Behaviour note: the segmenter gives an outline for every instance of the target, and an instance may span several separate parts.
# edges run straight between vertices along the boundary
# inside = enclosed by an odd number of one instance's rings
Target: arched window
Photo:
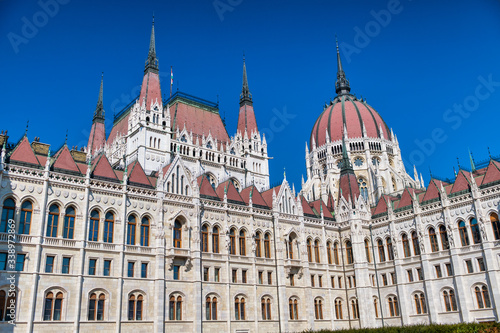
[[[365,239],[364,243],[365,245],[365,253],[367,261],[368,262],[370,263],[371,262],[370,249],[370,244],[368,240],[369,239]]]
[[[9,220],[14,219],[15,211],[15,203],[13,199],[9,198],[8,198],[4,201],[3,205],[2,214],[0,224],[0,232],[7,232],[8,219]]]
[[[446,227],[443,225],[442,224],[439,228],[441,243],[443,250],[449,249],[449,244],[447,232]]]
[[[61,321],[61,315],[63,299],[63,293],[59,292],[54,296],[53,292],[48,292],[45,297],[44,310],[43,321]]]
[[[246,237],[245,232],[244,230],[240,230],[239,237],[239,253],[241,256],[245,256],[246,254]]]
[[[176,248],[181,248],[182,244],[182,226],[180,222],[176,219],[174,224],[173,239],[173,246]]]
[[[336,241],[334,244],[333,255],[334,253],[334,263],[337,265],[339,265],[339,261],[338,248],[338,244]]]
[[[236,255],[236,239],[235,230],[233,227],[230,231],[229,238],[230,236],[230,242],[229,251],[231,255]]]
[[[289,299],[289,310],[290,320],[298,320],[298,300],[295,298],[293,297]]]
[[[312,259],[312,246],[311,241],[309,238],[307,241],[307,249],[308,261],[310,262],[314,261]]]
[[[207,225],[203,225],[201,229],[201,235],[202,233],[201,240],[201,248],[202,252],[208,252],[208,229]]]
[[[271,300],[270,298],[266,296],[261,298],[261,308],[262,320],[271,320]]]
[[[360,177],[358,180],[358,183],[360,191],[361,196],[363,197],[365,201],[368,201],[368,189],[366,180],[364,178]],[[358,158],[361,162],[362,164],[362,160]]]
[[[376,297],[374,297],[373,300],[374,309],[375,313],[375,317],[378,318],[379,316],[378,301]]]
[[[143,301],[144,297],[141,295],[133,295],[133,294],[129,296],[128,311],[128,320],[138,320],[138,321],[142,320],[143,305]]]
[[[140,245],[143,246],[149,246],[149,237],[150,225],[149,218],[147,217],[143,217],[141,222],[141,226]]]
[[[49,211],[47,224],[46,237],[57,237],[58,224],[59,214],[59,207],[54,204],[49,207]],[[28,202],[30,206],[31,209],[31,203]],[[24,224],[24,227],[26,227],[26,224]],[[26,202],[22,204],[24,205]]]
[[[444,290],[443,293],[443,297],[444,301],[445,309],[446,312],[457,311],[457,305],[455,296],[453,288],[448,290]]]
[[[320,257],[319,244],[319,240],[316,240],[314,243],[315,259],[316,263],[320,263]]]
[[[335,315],[336,319],[343,319],[342,304],[342,300],[338,298],[336,298],[334,303],[335,307]]]
[[[378,250],[379,254],[379,261],[381,262],[385,262],[386,259],[385,258],[384,246],[382,240],[379,239],[377,243]]]
[[[395,317],[399,316],[399,309],[397,297],[393,296],[391,296],[389,297],[388,298],[389,312],[391,317]]]
[[[354,259],[353,256],[352,244],[350,240],[346,241],[346,258],[347,264],[353,264]]]
[[[96,320],[100,321],[104,320],[105,300],[106,298],[104,293],[92,293],[89,298],[88,316],[88,320],[90,321],[94,321]]]
[[[103,241],[108,243],[112,243],[113,241],[114,218],[114,214],[112,212],[108,212],[105,216],[104,229]]]
[[[412,233],[412,243],[413,247],[414,255],[420,255],[420,246],[418,236],[416,232],[414,230]]]
[[[460,239],[461,237],[461,242],[462,246],[469,246],[470,244],[468,236],[468,231],[467,233],[466,225],[464,221],[460,221],[458,225],[459,229]]]
[[[74,238],[74,225],[76,216],[74,207],[68,207],[66,210],[64,219],[63,238],[72,239]]]
[[[127,229],[127,244],[130,245],[135,245],[136,239],[136,227],[137,223],[136,218],[134,215],[130,215],[128,218]]]
[[[415,293],[413,298],[414,298],[415,307],[416,311],[416,314],[423,314],[427,313],[427,309],[425,299],[425,295],[422,293]]]
[[[329,240],[327,243],[327,256],[328,264],[332,264],[332,255],[331,251],[332,251],[331,243]]]
[[[388,259],[389,260],[394,260],[394,255],[392,241],[390,237],[389,236],[386,240],[387,249]]]
[[[500,224],[498,216],[495,212],[490,215],[490,219],[494,235],[495,240],[499,240],[500,238]]]
[[[219,230],[217,226],[214,226],[212,232],[212,252],[215,253],[219,253]]]
[[[88,240],[91,241],[98,241],[99,222],[100,216],[99,212],[97,210],[93,210],[90,215],[90,220],[89,231]]]
[[[439,247],[436,234],[434,228],[429,228],[428,234],[429,232],[429,238],[431,246],[431,250],[432,252],[436,252],[439,251]]]
[[[32,217],[33,210],[31,201],[26,200],[22,205],[21,209],[21,213],[19,231],[20,234],[29,234],[30,232],[30,228]],[[56,235],[57,233],[57,220],[56,222]],[[49,218],[50,220],[50,216],[49,214]],[[9,200],[11,199],[6,199]],[[52,236],[55,237],[57,236]]]
[[[206,310],[205,308],[206,314],[206,320],[217,320],[217,298],[215,297],[207,296],[206,299]]]
[[[475,292],[476,299],[478,308],[480,309],[485,308],[489,308],[491,307],[491,303],[487,287],[485,286],[481,286],[483,287],[476,286],[474,290]]]
[[[235,298],[235,320],[245,320],[246,316],[245,309],[245,298],[240,296],[239,296]]]
[[[172,295],[169,299],[169,320],[182,320],[182,296],[178,295],[179,296]]]
[[[409,257],[411,256],[411,252],[409,242],[408,237],[406,233],[405,232],[402,236],[402,241],[403,245],[404,255],[405,257]]]
[[[477,221],[476,218],[472,218],[470,221],[470,225],[472,237],[474,244],[477,244],[481,243],[481,238],[479,226]]]
[[[256,233],[255,242],[256,249],[255,253],[256,257],[261,257],[261,233],[259,232]]]
[[[352,299],[351,302],[351,306],[354,320],[355,319],[359,319],[359,311],[358,300],[356,299]]]
[[[270,240],[270,234],[268,233],[267,232],[264,236],[264,252],[265,258],[271,258]]]
[[[322,320],[323,318],[323,312],[322,301],[320,298],[316,298],[314,301],[315,319],[318,320]]]

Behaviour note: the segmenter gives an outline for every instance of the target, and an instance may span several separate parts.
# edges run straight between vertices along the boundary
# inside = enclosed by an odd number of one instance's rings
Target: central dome
[[[363,137],[363,124],[366,131],[366,136],[370,138],[381,138],[382,136],[386,139],[391,140],[391,134],[389,129],[379,113],[364,101],[358,99],[349,93],[345,93],[336,97],[332,103],[325,108],[316,121],[312,129],[310,141],[311,147],[313,146],[313,140],[317,147],[324,145],[326,142],[326,135],[327,131],[330,141],[341,140],[345,127],[349,138],[358,138]]]

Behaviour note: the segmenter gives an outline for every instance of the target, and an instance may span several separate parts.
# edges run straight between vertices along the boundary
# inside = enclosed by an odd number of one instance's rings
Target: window
[[[339,261],[338,248],[338,243],[334,243],[334,251],[333,249],[334,255],[334,263],[337,265],[339,265]]]
[[[47,224],[46,237],[57,237],[58,224],[59,212],[59,207],[54,204],[49,207],[49,211]],[[27,200],[23,205],[27,203],[29,203],[29,204],[31,208],[31,202],[30,204]],[[23,226],[26,227],[26,224]]]
[[[66,210],[64,220],[63,234],[63,238],[69,239],[73,239],[74,237],[74,225],[76,216],[74,207],[68,207]]]
[[[441,243],[443,250],[449,249],[449,244],[447,232],[446,227],[443,225],[442,224],[439,228]]]
[[[490,215],[490,219],[493,230],[494,236],[495,239],[498,240],[500,239],[500,223],[498,217],[499,216],[495,213],[493,213]]]
[[[378,250],[379,254],[379,261],[381,262],[385,262],[385,255],[384,248],[382,240],[379,239],[377,243]]]
[[[335,315],[336,319],[343,319],[342,306],[342,300],[338,298],[334,301],[335,311]]]
[[[204,267],[203,270],[203,281],[209,281],[209,267]]]
[[[263,271],[259,271],[258,274],[258,284],[263,284]]]
[[[453,274],[452,266],[451,263],[446,263],[445,265],[447,273],[447,276],[452,276]]]
[[[382,277],[383,285],[386,286],[388,285],[387,275],[385,273],[381,275],[383,276]]]
[[[414,281],[413,274],[413,273],[411,269],[409,269],[407,270],[408,282],[412,282]]]
[[[425,299],[425,295],[422,293],[417,293],[415,294],[414,295],[414,300],[416,312],[416,314],[425,314],[427,313],[427,309]]]
[[[331,242],[328,241],[327,244],[327,256],[328,264],[332,264],[332,257],[331,250],[332,252],[331,246]]]
[[[18,271],[24,271],[24,266],[26,255],[24,254],[17,254],[16,259],[16,263],[15,270]]]
[[[229,234],[230,240],[229,252],[231,255],[235,255],[236,253],[236,239],[235,230],[233,227],[230,231],[230,236]]]
[[[219,253],[219,230],[217,226],[214,226],[212,230],[212,252],[215,253]]]
[[[392,241],[390,237],[386,239],[387,250],[388,260],[394,260],[394,255]]]
[[[411,252],[408,238],[407,234],[403,234],[402,237],[402,241],[403,245],[404,255],[405,257],[409,257],[411,256]]]
[[[478,265],[479,269],[479,271],[485,271],[486,269],[485,265],[484,260],[481,256],[480,258],[477,258]]]
[[[203,225],[201,229],[201,251],[204,252],[208,252],[208,229],[207,225]]]
[[[375,317],[377,318],[379,317],[378,302],[377,298],[374,297],[374,301],[373,301],[375,313]]]
[[[169,320],[182,320],[182,298],[179,294],[178,296],[172,295],[169,299]]]
[[[239,254],[243,256],[247,255],[246,254],[246,235],[244,230],[241,230],[239,234]]]
[[[255,249],[255,253],[256,257],[261,257],[261,233],[257,231],[255,239],[255,244],[256,248]]]
[[[51,273],[53,272],[54,264],[55,257],[53,256],[47,256],[46,258],[45,273]]]
[[[439,265],[435,265],[436,278],[441,278],[442,276],[441,266]]]
[[[359,308],[357,299],[353,299],[352,301],[351,299],[351,307],[354,319],[358,319],[359,317]]]
[[[474,244],[477,244],[481,243],[481,236],[479,226],[477,220],[474,218],[473,217],[470,221],[470,225],[472,237]]]
[[[16,296],[17,292],[15,291],[11,292],[11,291],[0,290],[0,322],[5,321],[15,320],[15,312],[11,313],[9,306],[11,304],[17,304],[16,300]]]
[[[206,310],[205,308],[206,314],[206,320],[217,320],[217,298],[215,297],[207,296],[206,301]]]
[[[58,292],[54,298],[54,292],[48,292],[45,297],[44,309],[43,320],[46,321],[60,321],[61,319],[62,304],[63,300],[63,296],[62,292]]]
[[[214,271],[214,280],[215,282],[219,282],[220,280],[220,268],[216,267]]]
[[[4,201],[3,205],[2,214],[0,222],[0,232],[7,232],[7,229],[8,221],[14,219],[15,211],[15,202],[10,198],[9,198]]]
[[[322,308],[323,303],[321,299],[320,298],[316,298],[314,301],[315,319],[318,320],[322,320],[323,318],[323,306]]]
[[[268,297],[262,297],[261,300],[261,306],[262,320],[271,320],[271,299]]]
[[[181,240],[182,234],[182,226],[180,222],[176,219],[174,224],[173,241],[173,246],[176,248],[181,248],[182,244],[182,238]]]
[[[414,255],[420,255],[420,246],[417,233],[414,230],[412,233],[412,243],[413,247]]]
[[[439,251],[439,248],[436,234],[434,228],[429,228],[429,238],[431,246],[431,250],[432,252],[436,252]]]
[[[100,321],[104,320],[105,299],[106,299],[104,293],[92,293],[90,296],[89,300],[88,315],[88,320],[91,321],[96,321],[94,320]]]
[[[314,287],[315,287],[315,277],[312,273],[310,277],[311,281],[311,286]]]
[[[335,277],[333,276],[331,276],[331,288],[335,288]]]
[[[90,221],[89,228],[88,241],[98,241],[99,220],[100,218],[99,213],[97,210],[93,210],[90,215]]]
[[[21,208],[21,213],[19,229],[19,234],[29,234],[30,232],[30,228],[32,216],[33,209],[32,207],[32,203],[29,201],[24,201]],[[9,209],[11,207],[5,207],[5,208]],[[56,226],[56,234],[57,232],[57,224]],[[13,212],[11,218],[13,219]],[[12,199],[8,199],[5,201],[10,200]],[[3,217],[2,215],[2,219],[3,221]]]
[[[237,269],[233,269],[232,272],[232,282],[235,283],[237,282]]]
[[[289,301],[289,312],[290,320],[298,320],[298,300],[295,298],[290,298]]]
[[[479,287],[481,286],[476,286],[474,289],[475,294],[478,308],[480,309],[485,308],[489,308],[491,307],[491,303],[487,287],[485,286]]]
[[[134,277],[134,269],[135,263],[129,261],[128,263],[127,276],[130,277]]]
[[[416,268],[417,274],[419,281],[422,281],[423,280],[423,276],[422,269],[420,268]]]
[[[140,295],[131,295],[129,296],[128,309],[128,320],[142,320],[143,304],[143,296],[139,294]]]
[[[444,290],[443,293],[444,302],[445,306],[445,310],[446,312],[457,311],[457,305],[455,296],[453,288],[448,290]]]
[[[247,283],[247,270],[242,270],[242,283]]]
[[[173,268],[173,279],[175,280],[179,280],[180,278],[180,266],[178,265],[174,265]]]
[[[268,285],[270,285],[272,284],[272,272],[269,272],[267,273]]]
[[[388,297],[388,301],[390,317],[395,317],[399,316],[399,309],[397,297],[393,296]]]
[[[265,258],[271,258],[270,240],[270,234],[268,233],[266,233],[264,237],[264,252]]]
[[[97,259],[89,259],[89,275],[96,275],[96,269],[97,263]]]
[[[314,261],[312,259],[312,244],[310,239],[308,239],[307,242],[307,249],[308,261],[310,262]]]
[[[235,298],[235,320],[245,320],[245,314],[246,316],[245,309],[245,298],[240,296]]]
[[[347,264],[353,264],[353,254],[352,245],[351,241],[346,241],[346,254]]]
[[[148,274],[147,275],[148,269],[148,263],[141,263],[141,278],[147,278]]]
[[[474,272],[472,264],[472,261],[470,260],[466,260],[465,262],[467,270],[468,273],[472,273]]]
[[[70,266],[71,258],[69,257],[63,257],[62,270],[62,274],[69,274],[70,272]]]
[[[459,227],[459,232],[462,246],[466,246],[470,245],[468,234],[465,223],[464,221],[460,221],[458,225]]]
[[[103,241],[108,243],[112,243],[113,241],[114,218],[114,214],[112,212],[108,212],[105,216],[104,227]]]
[[[318,275],[318,286],[321,287],[323,286],[322,281],[322,275]]]
[[[370,245],[368,240],[366,238],[364,242],[365,244],[365,253],[368,264],[369,263],[371,262],[370,251]]]
[[[106,276],[110,276],[111,266],[111,260],[104,260],[103,275]]]
[[[127,227],[127,244],[130,245],[135,245],[136,239],[136,227],[137,221],[136,223],[136,218],[134,215],[130,215],[128,218]]]
[[[317,240],[314,242],[314,246],[315,258],[316,263],[320,263],[320,259],[319,244],[319,240]]]
[[[390,273],[391,279],[392,284],[396,284],[397,283],[396,278],[395,272],[392,272]]]
[[[295,274],[289,274],[290,286],[295,286],[295,282],[294,280]]]
[[[143,246],[149,246],[149,237],[150,225],[149,218],[147,217],[143,217],[141,222],[141,226],[140,231],[141,229],[140,241],[140,245]]]
[[[342,288],[342,277],[339,276],[338,279],[338,288]]]

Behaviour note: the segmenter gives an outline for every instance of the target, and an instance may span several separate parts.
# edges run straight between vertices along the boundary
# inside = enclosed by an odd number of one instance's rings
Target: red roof
[[[412,188],[405,188],[405,189],[402,194],[401,198],[397,207],[398,208],[400,208],[412,205],[413,201],[413,193],[416,191]]]
[[[500,167],[499,163],[493,160],[491,160],[487,168],[486,173],[484,176],[482,180],[481,185],[490,183],[495,181],[500,180]]]
[[[391,205],[392,208],[392,203],[393,201],[397,201],[399,199],[396,197],[392,197],[388,195],[382,195],[382,196],[378,202],[376,207],[375,210],[372,210],[372,214],[374,215],[386,212],[388,211],[388,205]]]
[[[370,106],[366,102],[362,102],[350,95],[345,95],[336,100],[321,113],[312,129],[310,140],[311,147],[313,139],[318,147],[326,143],[326,132],[327,130],[331,141],[342,140],[344,124],[347,129],[348,137],[352,138],[357,137],[362,137],[363,133],[362,124],[364,124],[368,138],[381,138],[380,128],[381,126],[384,138],[390,140],[391,137],[389,129],[379,114]]]
[[[360,191],[356,177],[354,173],[346,173],[348,174],[341,175],[339,183],[340,190],[339,195],[339,202],[340,200],[340,196],[344,197],[346,201],[350,200],[353,205],[360,195]]]
[[[314,212],[305,198],[301,194],[300,199],[301,197],[301,202],[303,213],[312,216],[317,216],[315,212]]]
[[[16,146],[12,152],[10,156],[10,160],[34,165],[41,166],[41,165],[34,152],[26,136],[24,136],[21,140]]]
[[[151,103],[155,103],[157,101],[161,108],[162,104],[162,101],[160,83],[159,77],[158,73],[151,71],[147,71],[144,75],[140,93],[139,100],[140,105],[142,105],[144,100],[145,102],[146,110],[150,110]]]
[[[264,199],[262,195],[253,184],[240,192],[240,195],[246,204],[249,204],[249,201],[250,193],[252,193],[252,204],[262,206],[269,207],[269,205]]]
[[[451,190],[451,193],[453,193],[468,189],[470,188],[470,181],[469,183],[470,177],[470,173],[466,171],[460,169]]]
[[[70,171],[78,173],[81,173],[80,170],[74,160],[67,146],[65,145],[64,145],[55,156],[55,161],[53,165],[54,168],[64,170]]]
[[[281,185],[275,187],[263,192],[262,195],[262,196],[264,199],[268,204],[268,206],[272,208],[273,202],[273,191],[275,191],[276,195],[279,195],[279,190],[280,192]]]
[[[95,160],[92,174],[93,176],[106,178],[114,180],[119,180],[115,172],[111,166],[108,159],[107,158],[104,154],[100,154],[96,161]]]
[[[227,181],[220,183],[216,190],[216,192],[219,198],[223,199],[224,197],[225,191],[227,191],[227,199],[230,200],[245,203],[238,191],[231,180],[227,180]]]
[[[94,154],[99,148],[103,148],[105,144],[106,140],[105,130],[105,126],[103,122],[93,122],[90,133],[87,146],[87,150],[92,154]]]
[[[114,123],[107,141],[110,144],[112,144],[116,137],[120,134],[123,136],[127,134],[128,132],[128,122],[130,114],[130,109],[127,114],[120,119],[117,123]]]
[[[333,218],[333,215],[329,212],[328,208],[324,203],[322,199],[319,199],[310,203],[311,207],[313,207],[317,213],[317,215],[320,215],[321,213],[321,206],[323,210],[323,214],[325,218]]]
[[[200,195],[202,195],[215,198],[219,198],[217,194],[210,183],[208,177],[204,174],[197,178],[198,185],[200,189]]]
[[[439,187],[443,184],[443,187],[449,184],[436,179],[431,179],[426,191],[425,195],[423,197],[422,201],[426,201],[440,197]]]
[[[254,111],[253,106],[245,103],[240,107],[239,114],[237,131],[244,135],[246,129],[249,137],[252,132],[256,132],[258,131],[256,119]]]
[[[152,186],[140,163],[136,160],[136,161],[131,163],[127,168],[128,172],[128,182],[130,183],[134,183],[143,185],[148,186]]]
[[[335,208],[334,199],[331,193],[329,193],[327,203],[328,210],[331,212],[334,212],[334,206]]]

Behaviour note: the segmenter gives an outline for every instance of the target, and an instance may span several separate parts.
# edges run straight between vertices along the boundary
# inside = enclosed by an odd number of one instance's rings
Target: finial
[[[149,69],[151,69],[155,71],[158,71],[158,61],[156,57],[155,44],[155,40],[154,19],[154,12],[153,15],[152,28],[151,32],[149,49],[148,56],[146,63],[145,72]]]
[[[429,171],[431,179],[433,178],[432,173],[430,166],[429,167]]]
[[[490,147],[487,147],[489,158],[492,159],[490,149]]]
[[[335,83],[336,94],[340,95],[349,94],[350,90],[350,86],[349,82],[346,77],[342,67],[337,37],[336,38],[337,62],[337,79]]]
[[[64,145],[67,145],[68,134],[68,130],[67,128],[66,132]]]
[[[286,179],[286,169],[284,166],[284,171],[283,176],[284,174],[284,179]]]
[[[27,136],[29,124],[29,120],[28,119],[26,126],[25,132],[25,136]]]
[[[457,157],[457,164],[460,171],[461,168],[459,160],[459,157]]]
[[[469,155],[471,167],[471,172],[475,172],[476,171],[475,162],[472,154],[469,148]]]
[[[242,92],[240,96],[240,106],[242,106],[246,104],[251,105],[253,104],[252,99],[252,95],[249,90],[248,83],[246,68],[245,55],[243,55],[243,77]]]
[[[96,109],[94,115],[94,121],[97,120],[104,122],[104,118],[103,99],[103,71],[101,74],[101,82],[100,87]]]

